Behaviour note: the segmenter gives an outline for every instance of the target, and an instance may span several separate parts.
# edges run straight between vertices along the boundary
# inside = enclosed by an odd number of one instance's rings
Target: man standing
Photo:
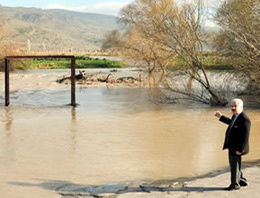
[[[226,131],[225,141],[224,144],[223,149],[228,149],[229,155],[229,162],[231,174],[231,185],[223,190],[236,190],[240,189],[240,186],[248,186],[247,180],[243,176],[241,169],[241,165],[242,155],[249,153],[249,135],[251,123],[248,117],[243,111],[243,101],[240,99],[233,99],[231,103],[231,110],[233,114],[232,119],[228,118],[218,111],[214,112],[214,115],[219,118],[220,121],[225,123],[229,125]]]

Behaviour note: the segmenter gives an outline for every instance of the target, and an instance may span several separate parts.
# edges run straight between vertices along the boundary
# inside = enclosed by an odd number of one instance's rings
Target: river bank
[[[191,178],[182,178],[174,180],[141,181],[137,181],[117,183],[113,183],[101,185],[90,185],[58,180],[46,180],[34,179],[34,182],[8,182],[7,184],[12,187],[11,190],[6,189],[2,190],[0,184],[1,195],[5,195],[4,198],[30,197],[39,198],[37,197],[60,198],[182,198],[186,197],[195,198],[199,197],[206,198],[233,198],[259,198],[260,172],[260,160],[257,161],[244,163],[243,173],[247,178],[250,186],[243,187],[239,190],[233,191],[224,191],[223,188],[229,186],[230,174],[227,168],[216,171],[209,174]]]
[[[223,169],[204,175],[193,178],[181,178],[173,180],[145,181],[136,181],[112,184],[100,185],[91,185],[93,186],[62,181],[45,181],[37,184],[19,183],[12,183],[13,185],[28,186],[36,186],[56,193],[63,198],[136,198],[173,198],[192,197],[190,198],[198,197],[213,198],[224,197],[231,198],[229,197],[257,198],[259,197],[260,173],[260,160],[252,162],[245,162],[243,171],[249,182],[249,186],[245,187],[241,187],[241,189],[236,191],[224,191],[223,188],[229,186],[230,174],[227,168]]]
[[[224,169],[216,171],[206,175],[200,176],[196,178],[183,178],[171,181],[139,182],[141,183],[135,182],[124,185],[108,185],[91,187],[87,187],[80,190],[81,192],[76,191],[67,186],[59,189],[58,193],[65,198],[85,197],[88,198],[94,197],[111,198],[160,198],[195,197],[215,198],[222,197],[232,197],[255,198],[259,197],[258,190],[259,192],[260,178],[260,160],[255,162],[244,163],[245,168],[243,172],[247,176],[249,183],[249,187],[243,187],[239,190],[230,192],[228,191],[224,191],[223,188],[228,186],[229,184],[230,173],[229,173],[228,169]],[[66,193],[66,189],[68,190]]]

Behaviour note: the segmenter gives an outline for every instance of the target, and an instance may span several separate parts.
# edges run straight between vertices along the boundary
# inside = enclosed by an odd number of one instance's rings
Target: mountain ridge
[[[91,13],[86,13],[66,10],[58,9],[48,9],[34,8],[12,7],[0,6],[0,23],[5,24],[10,31],[10,35],[5,40],[5,42],[9,42],[16,41],[26,52],[77,52],[91,50],[99,50],[105,35],[110,31],[114,29],[119,29],[116,16]]]

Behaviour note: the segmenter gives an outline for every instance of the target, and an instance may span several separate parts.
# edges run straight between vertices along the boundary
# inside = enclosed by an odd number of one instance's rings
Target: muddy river
[[[140,180],[154,180],[173,179],[181,177],[192,177],[210,172],[228,166],[227,152],[222,150],[226,126],[218,121],[213,115],[216,108],[195,104],[169,104],[161,103],[154,99],[154,89],[135,87],[109,86],[77,87],[76,101],[80,104],[76,109],[65,105],[70,103],[70,86],[65,84],[58,84],[54,80],[70,72],[66,70],[41,70],[12,73],[10,77],[11,103],[9,107],[4,107],[4,89],[0,93],[0,197],[29,197],[30,193],[35,195],[30,197],[60,197],[40,184],[47,181],[67,181],[87,185]],[[252,161],[260,159],[260,110],[246,107],[245,101],[245,109],[252,122],[252,127],[250,139],[250,153],[244,157],[244,161]],[[232,116],[229,107],[219,108],[224,114]],[[136,72],[128,69],[128,76]],[[4,82],[3,73],[1,73],[0,81]],[[120,71],[115,75],[120,75]]]

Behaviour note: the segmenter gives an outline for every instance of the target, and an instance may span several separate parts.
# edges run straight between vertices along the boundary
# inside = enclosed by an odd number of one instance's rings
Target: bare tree
[[[21,49],[20,47],[15,41],[13,42],[8,41],[8,37],[10,36],[11,32],[11,31],[7,24],[3,22],[0,22],[0,70],[3,70],[4,68],[4,57],[8,55],[15,55],[21,53],[20,49]],[[10,67],[11,65],[11,69],[13,69],[16,62],[14,61],[12,61]],[[6,16],[0,15],[1,18],[4,19],[3,21],[6,21],[5,17]],[[22,64],[21,60],[20,62],[19,60],[19,64]],[[6,42],[7,41],[9,42]]]
[[[115,50],[113,49],[117,50],[120,45],[121,33],[117,30],[113,30],[110,32],[106,34],[108,35],[105,35],[105,38],[102,44],[102,49],[106,49]]]
[[[177,55],[186,62],[186,67],[181,68],[194,80],[197,81],[210,96],[208,99],[212,105],[227,105],[227,100],[220,95],[217,91],[212,88],[205,69],[199,57],[202,51],[203,36],[201,32],[202,24],[203,8],[202,10],[203,5],[201,0],[197,0],[196,2],[183,3],[179,5],[173,0],[160,0],[156,1],[148,0],[137,0],[121,10],[120,21],[127,28],[127,32],[133,31],[138,33],[140,39],[139,43],[145,44],[149,43],[150,52],[154,49],[158,52],[156,57],[154,55],[155,60],[162,56],[162,52],[166,52],[170,60]],[[136,44],[136,48],[141,49]]]
[[[165,51],[162,45],[149,37],[145,37],[142,35],[137,31],[133,29],[134,30],[130,30],[124,34],[121,44],[121,48],[125,56],[138,60],[145,64],[148,69],[148,71],[150,74],[157,68],[161,70],[164,75],[166,73],[165,69],[169,63],[170,59],[171,56],[172,58],[172,53],[167,53],[169,52]]]
[[[0,22],[0,70],[3,70],[4,65],[4,61],[3,59],[6,53],[6,46],[5,46],[6,44],[4,43],[5,39],[8,34],[9,30],[8,32],[8,29],[4,23]],[[0,17],[3,17],[1,14]]]
[[[166,72],[166,69],[173,55],[171,51],[166,51],[164,46],[160,43],[157,42],[136,29],[132,28],[127,31],[123,33],[116,30],[111,31],[106,37],[102,45],[104,49],[120,50],[120,53],[126,57],[136,61],[147,68],[150,75],[151,73],[157,69],[161,70],[163,76]]]
[[[222,28],[219,34],[215,39],[215,43],[218,50],[230,56],[234,66],[246,73],[253,81],[255,86],[259,89],[260,87],[260,21],[260,0],[225,0],[218,10],[216,16],[216,20],[219,26]]]

